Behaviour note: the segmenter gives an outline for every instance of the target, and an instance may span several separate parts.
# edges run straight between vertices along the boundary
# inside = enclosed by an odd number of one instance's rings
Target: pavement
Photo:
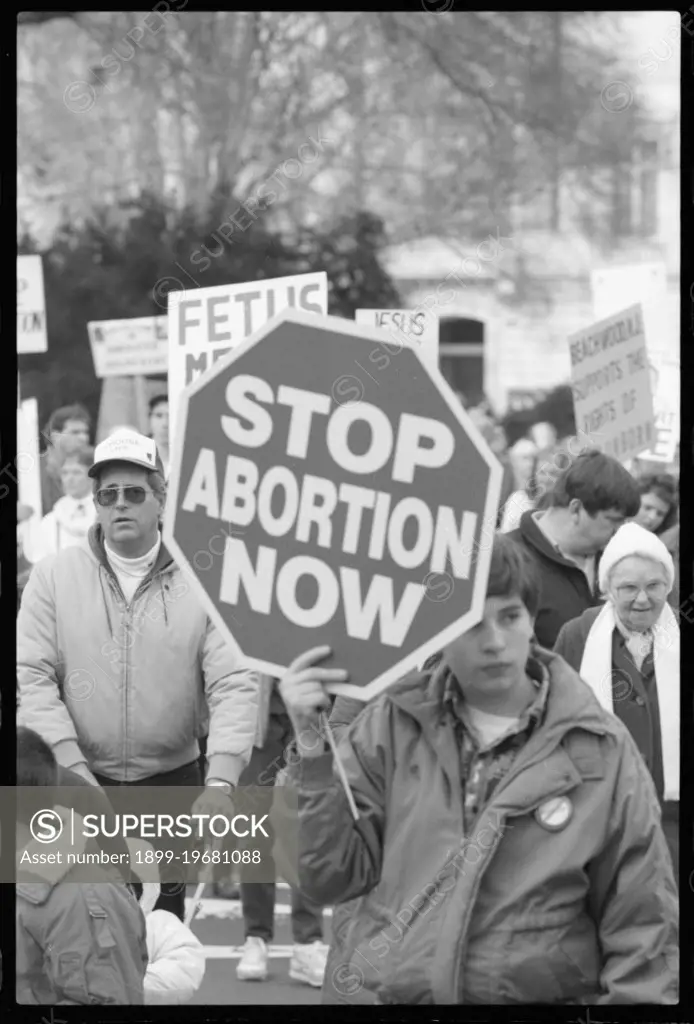
[[[275,935],[269,950],[269,972],[266,981],[238,981],[235,970],[244,940],[242,909],[239,901],[213,898],[211,885],[207,888],[191,925],[192,930],[204,945],[206,956],[206,973],[202,985],[189,1005],[320,1005],[321,990],[292,980],[287,976],[292,949],[292,942],[288,885],[280,882],[276,888],[275,909]],[[324,910],[324,942],[329,943],[331,930],[331,909]],[[186,907],[195,892],[195,885],[190,885],[187,891]]]

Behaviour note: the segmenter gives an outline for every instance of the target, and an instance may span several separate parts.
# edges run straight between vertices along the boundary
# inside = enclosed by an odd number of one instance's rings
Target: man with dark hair
[[[534,558],[540,573],[541,595],[535,626],[537,642],[543,647],[552,648],[563,625],[601,601],[596,577],[599,554],[625,519],[633,517],[641,507],[637,482],[616,459],[595,450],[580,454],[559,477],[554,485],[550,507],[544,511],[527,511],[522,515],[519,527],[506,535],[519,544]]]
[[[297,735],[296,756],[289,757],[288,781],[299,793],[299,885],[306,896],[327,905],[358,899],[349,918],[335,927],[324,989],[325,1001],[370,1004],[675,1004],[678,1000],[678,908],[676,890],[652,780],[626,727],[602,708],[564,660],[531,644],[540,588],[529,558],[506,536],[495,537],[487,595],[480,622],[446,646],[437,665],[408,677],[368,703],[340,738],[338,754],[359,815],[354,822],[343,785],[321,731],[319,712],[330,703],[323,684],[348,681],[344,671],[319,667],[331,649],[319,646],[294,660],[279,686]]]
[[[42,787],[34,799],[18,799],[17,843],[18,857],[18,881],[16,887],[16,999],[20,1005],[132,1005],[144,1003],[143,982],[148,961],[145,922],[134,895],[109,869],[92,863],[89,882],[74,878],[81,870],[67,863],[67,858],[45,862],[47,847],[34,838],[30,826],[35,811],[50,809],[69,825],[69,810],[54,803],[54,788],[59,782],[58,767],[50,747],[36,732],[20,727],[17,733],[17,787]],[[90,839],[85,849],[93,845]]]
[[[94,482],[97,519],[84,546],[71,547],[47,557],[34,567],[23,595],[17,623],[19,704],[18,722],[35,729],[50,743],[60,764],[82,775],[92,784],[106,786],[202,786],[198,738],[208,732],[206,788],[194,804],[195,813],[231,813],[230,795],[250,757],[256,732],[259,680],[236,656],[209,619],[178,566],[163,545],[159,527],[167,491],[153,440],[126,429],[98,444],[89,474]],[[175,883],[163,884],[159,907],[184,917],[184,888]]]
[[[47,441],[47,447],[41,458],[41,484],[42,514],[46,515],[52,510],[55,504],[64,494],[61,479],[61,471],[64,457],[89,444],[89,437],[91,426],[91,418],[87,410],[80,403],[56,409],[50,416],[44,435]]]

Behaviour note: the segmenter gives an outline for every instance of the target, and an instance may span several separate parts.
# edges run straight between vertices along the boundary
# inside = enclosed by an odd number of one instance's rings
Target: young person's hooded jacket
[[[338,749],[360,816],[355,824],[331,755],[292,760],[286,778],[299,794],[299,885],[309,897],[326,905],[355,901],[334,930],[324,989],[324,1001],[381,1004],[518,1004],[523,1003],[672,1004],[678,1001],[678,900],[653,783],[633,741],[620,721],[602,710],[589,689],[560,657],[537,648],[533,656],[549,670],[549,689],[544,716],[465,837],[460,759],[452,719],[443,702],[443,670],[437,669],[411,677],[368,704],[343,735]],[[552,802],[561,797],[562,815],[553,823]]]

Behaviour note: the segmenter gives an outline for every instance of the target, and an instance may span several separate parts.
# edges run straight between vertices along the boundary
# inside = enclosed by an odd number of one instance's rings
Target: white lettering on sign
[[[219,519],[219,501],[215,457],[214,452],[210,449],[203,448],[200,452],[182,506],[183,510],[192,512],[199,507],[205,508],[209,517]]]
[[[306,628],[324,625],[343,609],[347,635],[367,640],[378,627],[382,644],[402,645],[425,594],[424,580],[428,573],[447,571],[460,580],[470,578],[478,514],[445,506],[433,508],[421,497],[399,495],[340,480],[344,472],[364,477],[385,470],[394,484],[426,486],[426,475],[446,468],[455,454],[455,437],[446,422],[403,412],[394,423],[380,407],[364,402],[341,406],[322,393],[282,385],[276,390],[260,376],[238,374],[229,381],[225,393],[228,410],[219,418],[224,435],[238,447],[248,449],[250,457],[227,454],[221,481],[212,449],[201,448],[183,498],[182,509],[191,512],[201,509],[210,517],[245,529],[257,522],[269,543],[260,543],[252,555],[241,538],[227,539],[220,583],[220,601],[236,605],[243,595],[254,611],[269,615],[274,599],[288,621]],[[397,599],[393,580],[382,571],[367,575],[362,570],[343,566],[336,571],[320,557],[320,550],[356,554],[360,543],[374,568],[387,557],[404,570],[422,569],[422,582],[408,582]],[[290,411],[284,416],[281,448],[294,462],[259,470],[255,453],[272,439],[278,423],[271,411],[281,406]],[[331,476],[302,472],[318,419],[326,450],[335,470]],[[278,568],[276,541],[283,538],[314,547],[312,553],[296,554]]]
[[[355,569],[342,567],[340,571],[342,585],[347,635],[366,641],[372,634],[376,619],[379,618],[381,642],[399,648],[404,642],[410,627],[424,597],[424,587],[408,581],[399,605],[395,609],[392,580],[382,575],[375,575],[365,599],[361,599],[360,573]]]
[[[295,556],[285,563],[278,574],[277,595],[278,604],[286,618],[295,625],[310,628],[325,626],[334,616],[340,603],[340,592],[338,583],[333,572],[325,563],[314,557],[308,556]],[[296,595],[299,582],[303,576],[310,576],[316,583],[316,598],[312,608],[304,608],[297,602]]]
[[[287,446],[287,454],[300,459],[306,459],[312,420],[314,413],[327,415],[330,410],[330,400],[329,396],[305,390],[282,385],[278,390],[278,403],[288,405],[292,409]]]
[[[361,528],[363,511],[374,508],[377,493],[371,489],[346,483],[341,483],[339,491],[339,500],[347,504],[347,513],[342,548],[345,553],[356,554]]]
[[[252,564],[245,544],[239,538],[227,538],[221,575],[220,600],[233,605],[238,603],[242,587],[251,609],[262,614],[270,615],[272,595],[276,593],[278,603],[285,617],[295,625],[310,628],[326,625],[337,613],[342,597],[347,635],[367,641],[379,620],[381,642],[394,647],[402,646],[424,596],[424,586],[409,582],[406,586],[399,605],[395,607],[392,579],[381,575],[374,575],[366,596],[362,599],[360,573],[355,569],[341,566],[338,579],[332,569],[318,558],[302,555],[291,558],[280,569],[275,587],[268,587],[268,581],[274,580],[277,557],[276,550],[263,545],[259,546],[256,566]],[[300,580],[308,576],[316,583],[316,598],[311,608],[305,608],[297,602],[296,595]]]
[[[394,480],[412,484],[416,467],[442,468],[451,460],[455,445],[453,433],[447,425],[441,422],[405,413],[402,416],[393,474]],[[433,444],[422,447],[419,442],[424,439],[429,439]]]
[[[344,470],[358,474],[370,474],[381,470],[389,460],[392,451],[393,435],[390,421],[385,413],[377,407],[368,403],[357,403],[338,407],[328,423],[327,438],[327,445],[333,460]],[[365,452],[357,455],[349,448],[348,439],[350,428],[357,422],[367,423],[370,431],[369,444]]]
[[[338,497],[337,488],[332,481],[306,474],[304,478],[297,521],[296,539],[304,543],[311,543],[312,525],[317,527],[315,541],[320,547],[330,548],[332,540],[332,522],[331,518],[336,508]]]
[[[235,410],[238,415],[221,417],[222,428],[227,437],[236,444],[248,447],[261,447],[266,444],[272,433],[273,423],[271,414],[252,401],[252,397],[269,404],[274,401],[274,395],[269,384],[257,377],[246,375],[240,375],[229,380],[226,390],[227,405]],[[250,428],[243,425],[242,418],[250,423]]]

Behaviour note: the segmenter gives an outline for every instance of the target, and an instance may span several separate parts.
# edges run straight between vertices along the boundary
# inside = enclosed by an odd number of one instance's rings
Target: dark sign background
[[[390,512],[401,498],[413,495],[426,501],[435,517],[440,504],[453,507],[459,524],[464,509],[477,513],[475,543],[490,544],[491,530],[482,529],[490,469],[411,350],[309,326],[284,323],[238,358],[189,399],[173,532],[175,539],[245,655],[284,667],[307,648],[327,643],[334,649],[334,663],[349,670],[351,683],[364,686],[470,611],[475,561],[469,580],[454,580],[448,564],[448,574],[430,578],[430,555],[419,568],[404,570],[391,559],[387,545],[380,562],[367,558],[373,512],[364,510],[357,554],[344,554],[341,546],[348,506],[338,501],[332,520],[332,544],[329,550],[316,545],[317,528],[312,526],[309,544],[295,540],[295,525],[283,538],[268,537],[256,517],[250,525],[242,527],[209,518],[203,507],[188,513],[180,510],[202,446],[215,451],[221,515],[226,461],[229,453],[256,462],[260,481],[271,466],[286,465],[296,475],[299,486],[305,473],[328,478],[338,487],[343,481],[392,494]],[[219,600],[225,534],[231,533],[243,541],[254,566],[260,544],[277,549],[276,577],[282,565],[296,555],[311,555],[327,562],[339,580],[340,565],[360,570],[362,601],[375,573],[393,578],[394,607],[398,606],[408,581],[428,587],[402,648],[382,645],[378,619],[368,641],[348,638],[342,601],[334,618],[322,628],[303,628],[285,620],[278,606],[272,579],[273,595],[270,617],[252,611],[241,585],[238,605],[232,607]],[[282,384],[331,396],[331,410],[358,399],[374,404],[386,413],[394,430],[393,452],[384,469],[369,476],[346,472],[333,462],[324,437],[328,416],[314,414],[306,460],[287,456],[286,447],[291,408],[283,405],[264,406],[273,414],[273,434],[265,446],[253,449],[234,445],[223,432],[220,417],[234,413],[226,405],[225,390],[231,376],[253,374],[269,382],[275,395]],[[395,482],[390,477],[400,414],[406,412],[446,422],[456,439],[454,455],[445,469],[416,468],[413,485]],[[357,454],[367,450],[371,428],[358,422],[349,432],[349,448]],[[297,602],[306,608],[314,605],[316,582],[304,576],[297,589]],[[416,526],[411,520],[403,538],[406,548],[414,543]],[[283,488],[273,502],[273,514],[281,511]]]

